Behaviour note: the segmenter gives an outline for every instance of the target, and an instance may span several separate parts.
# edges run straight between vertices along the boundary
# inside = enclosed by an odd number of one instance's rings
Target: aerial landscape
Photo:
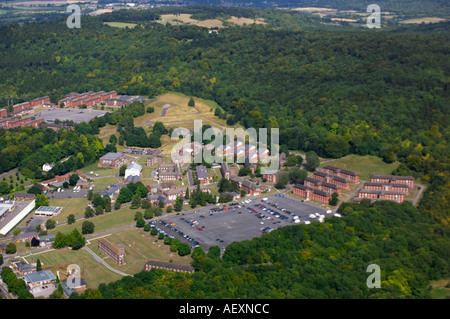
[[[0,299],[139,299],[202,300],[198,307],[179,302],[170,311],[176,314],[218,315],[243,313],[276,314],[272,300],[349,299],[450,299],[450,179],[449,174],[450,4],[439,0],[360,1],[316,0],[223,1],[215,0],[141,0],[133,2],[106,0],[0,0]],[[205,300],[238,300],[252,300],[240,309],[228,302],[215,309]]]

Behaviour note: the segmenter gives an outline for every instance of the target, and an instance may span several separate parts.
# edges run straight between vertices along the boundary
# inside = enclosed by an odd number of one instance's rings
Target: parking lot
[[[223,249],[234,241],[248,240],[254,237],[270,232],[276,228],[303,223],[308,224],[314,221],[318,222],[328,216],[333,216],[332,212],[317,206],[288,197],[281,197],[269,196],[264,200],[260,198],[245,202],[241,201],[213,207],[203,208],[190,213],[179,213],[155,222],[153,226],[169,235],[189,244],[193,247],[197,245],[202,246],[206,252],[210,246],[218,246]]]
[[[61,121],[70,120],[74,121],[75,123],[88,122],[94,118],[103,116],[107,111],[101,111],[89,109],[60,109],[52,108],[54,109],[49,109],[39,113],[35,115],[37,119],[43,119],[47,122],[54,122],[57,118]]]

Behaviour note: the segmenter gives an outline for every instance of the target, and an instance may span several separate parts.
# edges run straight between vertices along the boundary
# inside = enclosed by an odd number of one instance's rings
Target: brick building
[[[298,184],[293,187],[293,194],[304,198],[307,200],[315,201],[316,202],[327,205],[329,204],[331,198],[331,194],[329,194],[326,192],[303,185]]]
[[[327,174],[337,176],[343,178],[351,183],[357,183],[359,182],[359,178],[358,174],[354,172],[329,165],[323,167],[322,172],[326,173]]]
[[[0,118],[2,118],[7,117],[8,111],[7,113],[7,109],[3,108],[4,109],[0,109]]]
[[[125,264],[125,255],[126,255],[124,247],[119,245],[116,246],[106,239],[101,237],[98,241],[98,249],[103,253],[109,257],[113,262],[120,266]]]
[[[372,182],[368,182],[364,183],[363,190],[392,191],[401,192],[405,194],[405,195],[409,195],[409,188],[406,184],[394,183],[383,183]]]
[[[382,183],[388,184],[391,183],[403,184],[409,186],[407,187],[413,188],[415,184],[415,181],[413,177],[409,176],[405,176],[385,175],[375,175],[371,176],[371,182]]]
[[[350,186],[349,181],[343,178],[337,176],[329,175],[323,172],[319,172],[317,171],[313,173],[312,177],[315,179],[328,183],[336,185],[338,188],[346,190],[350,189]]]
[[[41,97],[34,99],[31,101],[30,102],[31,107],[41,106],[42,105],[46,104],[50,104],[50,97],[48,96],[43,96],[45,97]]]
[[[147,158],[146,162],[146,166],[152,166],[158,163],[160,163],[160,164],[164,162],[164,157],[161,153],[163,152],[161,150],[157,150],[159,151],[156,151],[151,155]]]
[[[144,268],[145,271],[149,271],[152,269],[162,269],[171,271],[189,273],[193,273],[195,269],[191,266],[187,265],[183,265],[167,262],[158,261],[152,260],[150,260],[145,263]]]
[[[182,178],[181,168],[179,164],[162,164],[158,166],[157,172],[158,180],[163,181],[171,181],[178,180]]]
[[[261,185],[259,183],[253,182],[249,180],[238,177],[231,177],[230,179],[235,181],[240,189],[245,190],[248,195],[258,196],[261,195],[262,189]]]
[[[125,157],[122,153],[118,153],[110,152],[101,157],[99,160],[98,167],[118,167],[122,165],[127,161]]]
[[[212,179],[212,177],[207,173],[207,169],[205,166],[201,165],[200,165],[196,167],[196,175],[201,185],[205,184],[209,184],[209,183]]]
[[[358,198],[368,198],[372,200],[390,200],[395,201],[399,203],[403,203],[405,194],[402,192],[393,191],[375,190],[360,190],[358,194]]]
[[[334,184],[329,183],[316,179],[312,177],[307,177],[304,181],[303,185],[304,185],[311,188],[320,190],[325,192],[331,195],[332,194],[336,192],[339,196],[341,194],[341,190],[339,187]]]

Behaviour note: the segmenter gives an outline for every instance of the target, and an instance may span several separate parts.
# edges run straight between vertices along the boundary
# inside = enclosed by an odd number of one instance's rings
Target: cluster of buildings
[[[27,263],[16,258],[10,260],[11,267],[17,276],[19,278],[23,279],[28,290],[36,297],[44,296],[47,297],[58,288],[58,282],[57,276],[55,276],[51,270],[43,270],[37,271],[37,262]],[[86,288],[85,282],[83,278],[79,277],[79,280],[71,282],[70,288],[67,283],[68,278],[59,282],[62,286],[64,295],[68,297],[78,289],[82,289]],[[59,270],[57,273],[59,278]],[[67,274],[70,279],[69,272],[68,274]]]
[[[74,172],[70,172],[66,174],[62,175],[56,176],[54,178],[40,182],[39,184],[44,191],[48,189],[48,186],[56,183],[60,183],[69,180],[71,176],[75,174],[78,175],[79,179],[76,185],[77,186],[81,186],[79,187],[85,188],[89,187],[88,178],[85,174],[79,171]]]
[[[173,205],[178,198],[183,200],[184,204],[188,203],[188,199],[185,199],[187,192],[192,193],[190,192],[196,191],[198,187],[196,186],[177,187],[175,183],[171,182],[163,182],[165,183],[152,184],[147,186],[149,193],[147,199],[153,204],[157,205],[161,199],[166,205]],[[199,185],[200,191],[207,193],[212,193],[208,185]]]
[[[227,144],[221,145],[216,149],[216,155],[224,157],[233,157],[235,156],[238,160],[238,162],[244,162],[246,158],[251,163],[257,163],[258,161],[262,161],[269,157],[269,149],[262,147],[257,147],[252,144],[245,144],[241,141],[234,141]]]
[[[73,92],[66,95],[66,97],[58,101],[58,107],[70,107],[74,108],[82,105],[86,105],[86,107],[92,107],[101,103],[109,99],[117,98],[117,92],[115,91],[106,92],[104,91],[97,92],[89,91],[90,92],[80,93]]]
[[[415,184],[414,178],[410,176],[379,175],[378,175],[372,175],[370,182],[365,182],[362,189],[358,193],[358,197],[353,199],[353,201],[360,201],[365,198],[371,199],[371,201],[384,200],[392,200],[401,203],[404,201],[405,196],[408,196],[410,192],[410,188],[413,188]]]
[[[50,96],[45,96],[28,101],[13,105],[10,113],[6,108],[0,109],[0,128],[8,129],[12,128],[21,127],[39,127],[40,123],[45,121],[42,119],[35,119],[31,116],[27,117],[22,116],[33,114],[34,112],[34,108],[39,106],[50,107],[55,104],[50,102]]]
[[[108,91],[110,92],[101,91],[97,92],[89,91],[90,92],[80,93],[73,92],[66,95],[66,97],[58,101],[58,105],[61,107],[68,107],[75,108],[84,105],[88,108],[92,107],[96,105],[104,105],[108,107],[115,107],[119,108],[130,104],[134,102],[142,102],[148,99],[141,96],[134,97],[126,95],[118,96],[117,91]]]
[[[258,196],[262,194],[263,187],[262,187],[261,183],[257,182],[254,182],[247,179],[235,176],[233,176],[229,179],[236,182],[239,188],[240,189],[245,191],[247,195],[254,196]]]
[[[321,204],[329,204],[333,193],[340,195],[342,189],[346,190],[350,189],[350,183],[359,183],[359,178],[358,174],[352,171],[339,168],[333,166],[327,165],[320,171],[316,171],[310,176],[305,179],[302,185],[295,185],[293,188],[293,194]]]

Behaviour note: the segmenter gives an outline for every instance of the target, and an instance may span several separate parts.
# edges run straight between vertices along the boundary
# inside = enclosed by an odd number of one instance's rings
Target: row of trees
[[[18,296],[18,299],[34,299],[34,296],[30,293],[26,287],[25,281],[21,279],[18,279],[11,268],[4,266],[1,271],[0,276],[1,274],[2,279],[6,284],[8,287],[8,291],[13,293]]]

